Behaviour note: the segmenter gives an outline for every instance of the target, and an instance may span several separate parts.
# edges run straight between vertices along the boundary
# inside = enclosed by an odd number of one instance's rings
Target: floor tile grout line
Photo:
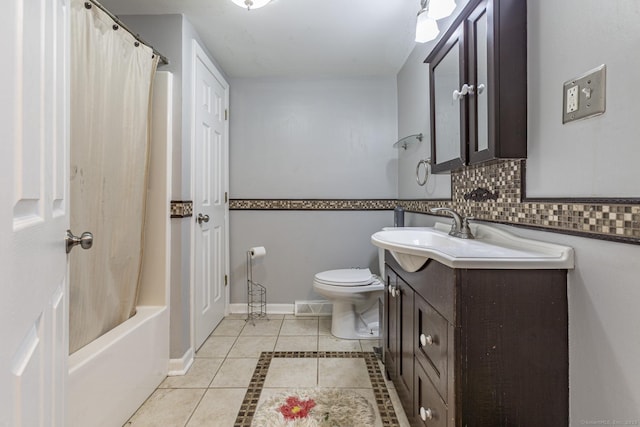
[[[208,389],[204,389],[204,392],[193,409],[191,413],[187,419],[184,425],[184,427],[185,427],[188,425],[196,411],[199,406],[207,393]]]

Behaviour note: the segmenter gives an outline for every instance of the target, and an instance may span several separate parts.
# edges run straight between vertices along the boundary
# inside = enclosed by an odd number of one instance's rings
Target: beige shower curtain
[[[114,29],[114,21],[97,7],[86,8],[84,0],[72,0],[71,21],[71,114],[70,121],[71,157],[70,206],[71,228],[76,234],[89,230],[94,236],[94,246],[88,250],[74,250],[70,255],[70,354],[126,320],[134,314],[141,266],[147,180],[151,89],[157,63],[151,48],[136,42],[133,36],[121,28]]]

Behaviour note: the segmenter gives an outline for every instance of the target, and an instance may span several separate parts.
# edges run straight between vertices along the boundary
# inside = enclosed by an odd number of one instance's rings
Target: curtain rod
[[[103,6],[95,0],[89,0],[84,3],[86,8],[89,9],[94,5],[109,16],[109,17],[115,21],[117,25],[125,30],[129,33],[139,42],[151,48],[154,54],[158,56],[161,63],[167,65],[169,64],[169,60],[163,55],[159,52],[150,44],[143,40],[138,34],[134,34],[122,21]]]

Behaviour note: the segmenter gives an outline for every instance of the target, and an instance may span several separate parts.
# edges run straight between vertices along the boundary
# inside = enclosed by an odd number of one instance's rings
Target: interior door
[[[64,237],[69,223],[68,206],[68,15],[68,0],[5,1],[0,19],[1,53],[5,63],[0,69],[0,212],[0,272],[1,277],[0,322],[0,426],[65,426],[65,386],[68,349],[67,266]]]
[[[227,234],[228,210],[227,205],[228,177],[228,128],[227,123],[228,85],[200,47],[194,42],[194,136],[194,169],[195,173],[194,200],[195,235],[194,240],[194,309],[195,349],[199,348],[223,317],[226,303],[225,286],[227,271],[228,238]]]

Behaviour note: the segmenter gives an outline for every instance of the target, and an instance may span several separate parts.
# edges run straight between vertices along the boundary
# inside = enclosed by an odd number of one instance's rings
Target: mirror
[[[440,164],[460,157],[461,124],[460,119],[460,101],[454,99],[452,95],[454,90],[459,89],[460,85],[460,40],[457,40],[438,64],[433,67],[433,85],[435,105],[437,105],[435,112],[435,143],[437,163]]]

